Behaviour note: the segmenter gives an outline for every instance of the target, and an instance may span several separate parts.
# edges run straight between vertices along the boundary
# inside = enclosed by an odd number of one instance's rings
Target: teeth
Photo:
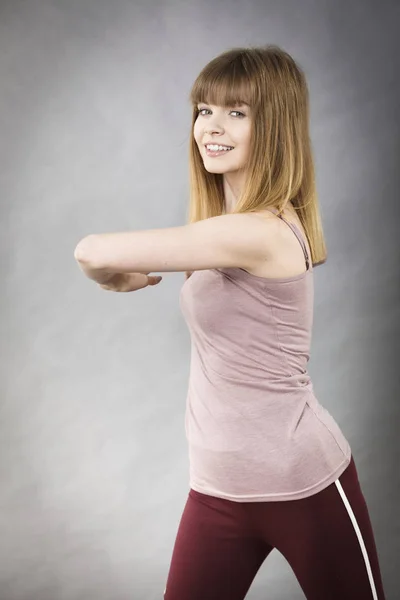
[[[231,147],[219,145],[213,145],[209,144],[205,146],[208,148],[206,149],[213,151],[229,150],[234,149]]]

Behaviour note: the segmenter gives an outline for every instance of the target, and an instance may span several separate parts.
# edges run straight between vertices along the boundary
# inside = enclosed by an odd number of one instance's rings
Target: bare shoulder
[[[246,270],[250,273],[260,277],[271,278],[281,278],[296,276],[306,271],[304,252],[299,240],[293,231],[288,225],[287,222],[295,225],[302,236],[306,244],[309,254],[310,251],[306,236],[301,223],[294,209],[290,205],[282,214],[285,220],[278,217],[270,211],[266,210],[262,210],[251,214],[253,221],[258,223],[258,227],[261,227],[264,233],[265,241],[260,240],[260,251],[262,247],[264,253],[258,260],[254,260],[253,264]]]
[[[194,270],[210,268],[240,268],[250,272],[268,258],[268,229],[265,218],[261,218],[254,213],[228,213],[198,221],[187,226],[187,233],[193,244],[198,239],[199,253],[201,249],[201,266],[194,263],[191,269],[186,271],[186,277],[190,276]],[[186,251],[186,257],[190,256]]]

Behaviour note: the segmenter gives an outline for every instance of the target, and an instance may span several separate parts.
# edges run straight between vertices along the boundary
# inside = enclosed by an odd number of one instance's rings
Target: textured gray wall
[[[177,303],[184,273],[166,273],[161,285],[132,294],[108,294],[82,275],[72,255],[77,242],[88,233],[174,226],[184,223],[188,196],[187,155],[190,114],[187,98],[190,86],[202,66],[216,54],[232,46],[277,43],[293,54],[305,68],[310,85],[313,136],[319,193],[329,252],[328,264],[315,270],[315,322],[310,370],[320,402],[334,415],[350,442],[373,523],[388,600],[398,599],[399,519],[399,393],[399,167],[399,6],[397,2],[326,0],[221,0],[138,2],[122,0],[0,0],[1,237],[0,562],[0,600],[162,600],[177,527],[188,492],[188,466],[184,414],[189,366],[189,336]],[[249,600],[300,600],[304,596],[289,566],[277,551],[264,563],[248,595]]]

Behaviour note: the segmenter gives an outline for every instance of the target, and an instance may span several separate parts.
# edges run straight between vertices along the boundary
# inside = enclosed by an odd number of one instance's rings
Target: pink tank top
[[[180,307],[190,333],[191,343],[191,358],[185,420],[185,429],[189,447],[190,487],[198,492],[238,502],[254,502],[301,499],[321,491],[335,481],[350,463],[351,449],[339,426],[314,395],[312,381],[307,371],[313,319],[313,271],[306,244],[298,227],[280,216],[291,228],[303,248],[307,270],[299,275],[282,278],[262,278],[237,267],[195,271],[183,284],[180,295]]]

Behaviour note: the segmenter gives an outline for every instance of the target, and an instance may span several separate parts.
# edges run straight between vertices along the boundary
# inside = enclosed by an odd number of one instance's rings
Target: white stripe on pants
[[[372,593],[373,597],[373,600],[378,600],[376,589],[370,564],[368,555],[361,532],[354,514],[350,504],[343,489],[339,480],[339,479],[334,482],[341,496],[354,527],[357,536],[362,552],[368,575]]]

